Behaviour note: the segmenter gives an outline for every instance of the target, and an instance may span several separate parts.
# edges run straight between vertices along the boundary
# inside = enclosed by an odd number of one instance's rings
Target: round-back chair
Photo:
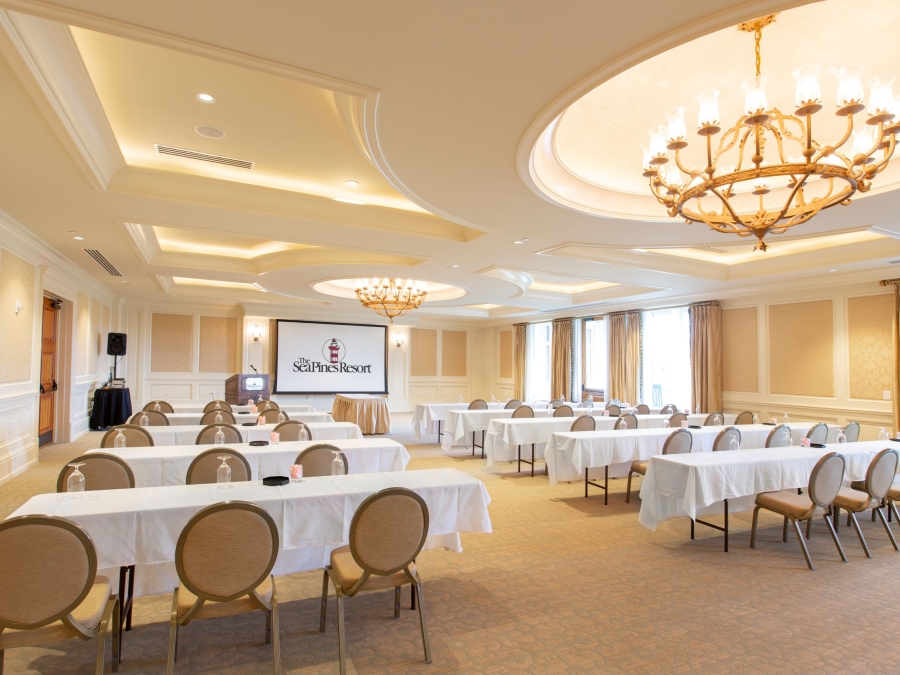
[[[279,405],[273,401],[269,400],[262,400],[257,405],[257,409],[260,414],[264,412],[272,409],[276,410],[281,409]]]
[[[712,451],[726,451],[731,449],[731,443],[732,439],[736,439],[739,449],[741,441],[741,431],[735,426],[729,426],[718,433],[714,441]]]
[[[486,401],[482,399],[473,399],[468,406],[467,410],[487,410],[489,407]]]
[[[687,417],[684,413],[676,412],[670,416],[668,420],[669,422],[669,426],[672,428],[680,427],[683,422],[687,421]]]
[[[785,424],[781,424],[774,427],[768,434],[765,446],[766,448],[779,447],[787,447],[791,445],[792,433],[791,427]]]
[[[185,481],[187,485],[200,484],[209,484],[217,482],[217,471],[222,463],[221,456],[229,456],[229,466],[232,472],[231,477],[231,482],[243,482],[252,480],[251,469],[248,461],[241,453],[227,447],[218,447],[205,450],[197,455],[192,461],[188,468]]]
[[[737,415],[734,424],[737,425],[748,425],[753,423],[753,413],[750,411],[743,411]]]
[[[872,557],[855,515],[855,514],[868,509],[873,509],[873,520],[877,512],[895,550],[900,550],[882,510],[882,506],[893,486],[900,456],[894,448],[886,448],[878,453],[869,464],[864,481],[852,481],[850,490],[841,489],[834,501],[834,519],[837,524],[841,507],[848,511],[848,517],[853,523],[862,546],[868,558]]]
[[[665,455],[672,454],[683,454],[690,453],[692,448],[693,438],[692,434],[686,429],[677,429],[668,435],[664,443],[661,454]],[[635,460],[632,464],[627,476],[626,497],[626,503],[630,503],[630,498],[632,478],[633,474],[646,475],[649,464],[649,460]]]
[[[606,404],[605,410],[608,412],[609,416],[616,417],[621,416],[621,409],[619,405],[612,403]]]
[[[339,452],[344,465],[344,475],[349,474],[349,464],[346,455],[340,449],[333,445],[321,443],[310,446],[299,453],[294,463],[303,466],[303,477],[325,476],[329,476],[333,473],[331,469],[335,451]]]
[[[596,431],[596,422],[595,418],[589,415],[581,415],[574,420],[570,428],[570,432],[583,431]]]
[[[568,405],[561,405],[556,408],[553,413],[552,417],[574,417],[574,411],[572,407]]]
[[[164,413],[145,409],[133,415],[129,421],[129,424],[140,426],[140,420],[142,416],[146,415],[148,419],[148,426],[170,426],[170,422]]]
[[[548,407],[554,409],[558,408],[564,404],[564,401],[561,399],[553,399],[548,402]]]
[[[827,440],[828,432],[828,427],[826,423],[820,422],[811,427],[807,433],[806,438],[812,443],[826,444]]]
[[[513,410],[512,419],[527,418],[534,418],[534,409],[526,405],[522,405]]]
[[[152,400],[146,404],[143,408],[143,410],[156,410],[156,405],[159,405],[159,411],[165,413],[174,413],[175,411],[173,406],[168,402],[164,400]]]
[[[586,409],[594,407],[594,403],[593,398],[583,398],[580,403],[580,407]]]
[[[641,403],[636,406],[636,414],[641,415],[650,415],[650,408],[648,404]]]
[[[290,420],[277,424],[273,431],[278,432],[280,441],[300,441],[313,440],[311,430],[305,423],[294,420]]]
[[[631,429],[638,429],[638,421],[635,415],[631,413],[620,416],[617,420],[614,426],[614,428],[618,430]]]
[[[110,454],[95,452],[75,458],[69,463],[83,463],[79,470],[84,476],[85,490],[91,491],[95,490],[126,489],[135,487],[135,479],[132,471],[126,462],[118,456]],[[75,469],[67,465],[60,473],[57,482],[57,493],[67,492],[68,478]]]
[[[660,411],[660,414],[666,415],[666,414],[670,415],[679,412],[674,404],[667,404],[663,406]]]
[[[265,419],[265,424],[275,424],[279,423],[279,416],[282,415],[285,421],[290,420],[288,414],[278,408],[270,408],[258,414]]]
[[[717,411],[712,413],[708,414],[703,423],[702,426],[718,426],[724,424],[724,416],[722,412]]]
[[[857,442],[859,437],[860,430],[860,426],[858,422],[851,421],[844,427],[843,431],[847,442]]]
[[[221,400],[213,400],[206,404],[203,410],[204,413],[214,409],[225,410],[233,412],[231,405],[225,401]]]
[[[221,429],[224,436],[223,443],[242,443],[243,439],[239,430],[234,426],[227,424],[211,424],[202,429],[198,435],[195,443],[196,445],[216,443],[215,437],[217,430]]]
[[[100,444],[101,448],[114,448],[115,439],[120,430],[125,437],[126,441],[126,447],[147,447],[154,446],[154,442],[150,433],[140,426],[129,424],[115,426],[105,433]]]
[[[218,424],[235,424],[236,420],[234,414],[226,410],[210,410],[202,415],[199,424],[203,425]],[[217,416],[221,416],[221,419],[217,420]]]
[[[505,404],[504,409],[515,409],[520,407],[523,405],[521,401],[517,399],[511,399]]]

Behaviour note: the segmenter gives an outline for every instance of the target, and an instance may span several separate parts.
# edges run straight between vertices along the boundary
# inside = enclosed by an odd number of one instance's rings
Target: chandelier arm
[[[718,197],[726,209],[731,213],[732,217],[736,223],[740,223],[742,226],[746,226],[743,222],[741,218],[735,213],[729,201],[724,198],[719,192],[716,188],[713,187],[709,190]]]
[[[685,168],[681,161],[680,154],[680,149],[676,149],[675,154],[675,161],[678,168],[684,173],[690,174],[693,179],[695,175],[693,171]]]
[[[716,166],[721,155],[731,150],[738,141],[740,134],[741,127],[740,124],[726,131],[722,136],[719,142],[718,148],[713,157],[713,162],[710,166]],[[732,136],[731,140],[725,147],[725,143],[730,134]]]
[[[735,168],[735,172],[742,170],[744,159],[744,153],[746,148],[746,144],[749,137],[753,130],[749,126],[746,130],[740,141],[739,150],[738,162]]]
[[[776,140],[778,156],[781,164],[787,163],[784,156],[783,137],[784,136],[783,132],[778,129],[770,123],[767,123],[762,126],[769,130]]]
[[[774,222],[778,222],[782,220],[787,212],[797,193],[803,186],[805,182],[805,178],[803,181],[798,181],[794,187],[788,199],[787,199],[783,208]]]
[[[866,158],[872,158],[874,154],[881,146],[883,139],[884,135],[883,130],[883,122],[878,122],[878,132],[877,137],[872,148],[865,154]]]
[[[896,138],[894,134],[890,134],[889,145],[884,148],[884,158],[876,164],[877,169],[876,173],[881,172],[886,167],[894,152],[896,144]]]
[[[831,146],[835,152],[843,146],[851,137],[854,128],[853,117],[853,112],[847,115],[848,124],[844,135],[839,142]],[[818,161],[822,156],[821,154],[814,159]]]

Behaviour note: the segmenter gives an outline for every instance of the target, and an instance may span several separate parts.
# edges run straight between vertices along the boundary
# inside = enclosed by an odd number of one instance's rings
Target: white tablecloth
[[[517,458],[517,445],[528,445],[527,456],[531,456],[530,444],[535,443],[535,457],[543,457],[546,443],[554,433],[569,430],[576,417],[586,412],[582,409],[576,409],[574,417],[540,417],[521,419],[495,419],[489,422],[485,443],[485,453],[488,467],[499,461],[509,461]],[[523,458],[527,449],[522,448]]]
[[[328,563],[331,549],[348,543],[349,528],[354,512],[364,499],[378,491],[392,487],[407,487],[423,497],[429,509],[430,523],[426,548],[442,547],[461,552],[460,532],[492,532],[487,506],[491,500],[483,483],[454,468],[415,471],[363,474],[336,479],[329,477],[312,478],[278,487],[266,487],[259,481],[235,483],[233,489],[221,490],[214,484],[113,490],[92,492],[98,499],[61,501],[55,493],[34,496],[12,515],[47,514],[68,518],[86,529],[97,550],[99,572],[116,579],[119,567],[137,564],[135,595],[169,592],[179,584],[174,565],[175,548],[179,535],[191,517],[204,507],[223,501],[241,500],[257,504],[271,515],[278,527],[281,547],[274,570],[275,575],[321,569]]]
[[[845,444],[832,444],[824,449],[799,447],[760,449],[652,457],[640,491],[642,501],[639,522],[654,531],[660,521],[677,516],[696,516],[723,511],[723,500],[729,499],[729,513],[754,508],[755,494],[807,486],[812,469],[822,455],[835,450],[845,457],[845,481],[863,479],[870,462],[878,452],[888,446],[900,449],[900,444],[883,441],[869,441]]]
[[[192,404],[171,404],[176,413],[202,413],[208,401],[207,402]],[[311,405],[293,404],[279,405],[280,408],[289,414],[296,412],[316,412],[316,409]],[[233,412],[239,412],[243,413],[250,412],[250,405],[232,405],[231,407]]]
[[[199,453],[214,447],[226,447],[241,453],[250,464],[251,476],[256,479],[277,475],[288,476],[290,467],[302,450],[321,441],[283,442],[260,447],[243,444],[159,446],[93,450],[89,452],[102,452],[119,456],[128,464],[134,474],[137,487],[151,487],[163,485],[183,485],[191,462]],[[350,474],[355,474],[405,470],[410,458],[405,446],[389,439],[332,440],[333,445],[341,449],[347,457]]]
[[[438,432],[437,423],[446,420],[449,412],[467,410],[470,403],[437,403],[417,404],[414,410],[412,422],[416,439],[420,440],[423,434],[434,434]],[[503,409],[505,402],[488,403],[488,410],[494,410]]]
[[[306,423],[319,423],[334,422],[330,413],[310,412],[291,412],[285,411],[285,413],[290,420],[294,420]],[[168,413],[166,416],[172,426],[189,425],[199,425],[203,414],[202,412],[181,412],[179,413]],[[247,422],[256,422],[258,415],[247,412],[245,413],[236,413],[235,416],[237,425]]]
[[[449,451],[454,444],[466,444],[467,433],[486,431],[491,421],[495,419],[510,419],[515,410],[502,408],[493,410],[452,410],[448,412],[441,445],[445,451]],[[535,418],[545,419],[552,417],[554,411],[547,409],[534,409]],[[579,409],[579,414],[585,412]]]
[[[146,428],[153,438],[155,445],[192,445],[196,443],[197,436],[206,427],[201,425],[181,425],[177,426],[151,426]],[[307,425],[315,441],[328,440],[362,438],[362,434],[358,426],[352,423],[344,422],[333,422],[329,423],[311,423]],[[244,442],[259,440],[269,440],[270,434],[277,424],[269,424],[250,427],[235,426],[241,434]]]

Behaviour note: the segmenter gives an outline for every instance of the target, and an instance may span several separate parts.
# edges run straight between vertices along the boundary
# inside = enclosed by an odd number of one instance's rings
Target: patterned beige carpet
[[[407,590],[400,621],[392,620],[392,592],[376,592],[347,600],[348,673],[486,673],[502,675],[567,673],[768,674],[897,673],[900,663],[895,638],[900,579],[900,554],[893,551],[880,525],[861,518],[874,558],[867,561],[850,529],[840,528],[849,563],[841,564],[822,521],[815,526],[810,548],[818,571],[809,573],[796,542],[780,543],[781,520],[763,516],[760,546],[749,551],[749,513],[733,517],[732,553],[723,554],[718,533],[698,527],[698,540],[690,541],[687,520],[668,521],[654,534],[637,524],[638,503],[624,504],[624,480],[616,481],[607,507],[598,496],[584,500],[581,484],[550,486],[545,476],[531,478],[514,474],[514,464],[489,469],[461,447],[448,457],[432,445],[417,445],[411,435],[394,434],[414,455],[408,469],[453,466],[483,479],[492,498],[493,535],[463,535],[464,554],[430,550],[420,556],[434,663],[424,664],[416,613],[409,610]],[[263,645],[264,620],[261,614],[195,622],[182,630],[176,673],[244,675],[272,672],[271,649]],[[337,635],[333,595],[326,635],[317,633],[321,573],[311,572],[276,579],[282,611],[283,670],[292,674],[337,673]],[[164,673],[170,595],[137,599],[134,630],[125,635],[123,673]],[[72,674],[92,672],[94,645],[72,640],[36,649],[11,650],[6,656],[6,673]],[[65,460],[98,443],[97,434],[44,453],[38,465],[0,487],[0,508],[5,516],[34,493],[54,490],[56,477]],[[394,422],[400,432],[408,427],[408,416]]]

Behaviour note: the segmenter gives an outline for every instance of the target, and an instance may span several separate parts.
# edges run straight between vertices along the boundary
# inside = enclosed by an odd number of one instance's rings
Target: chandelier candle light
[[[860,64],[827,69],[839,80],[835,115],[847,118],[846,130],[838,143],[819,143],[813,138],[812,117],[825,107],[818,79],[820,65],[805,65],[792,72],[796,82],[794,114],[785,114],[775,107],[770,107],[765,94],[766,77],[761,74],[761,29],[775,21],[775,14],[738,25],[738,30],[755,34],[756,75],[742,83],[745,95],[744,114],[714,142],[714,137],[722,131],[718,101],[721,92],[712,89],[699,93],[698,135],[706,139],[706,165],[690,166],[681,153],[688,146],[684,107],[674,107],[665,112],[669,125],[651,128],[649,143],[642,144],[644,177],[648,177],[651,191],[671,217],[683,217],[688,224],[699,221],[720,232],[757,237],[756,249],[766,251],[765,235],[784,233],[788,228],[806,222],[822,210],[838,204],[848,205],[853,194],[869,192],[874,177],[887,167],[895,149],[896,133],[900,127],[900,104],[893,94],[894,75],[882,75],[869,80],[870,97],[866,106]],[[767,141],[771,147],[767,158]]]
[[[357,298],[364,306],[389,319],[392,323],[394,317],[401,316],[414,309],[418,308],[425,299],[427,292],[424,282],[406,279],[405,284],[401,279],[375,278],[357,280],[355,290]]]

